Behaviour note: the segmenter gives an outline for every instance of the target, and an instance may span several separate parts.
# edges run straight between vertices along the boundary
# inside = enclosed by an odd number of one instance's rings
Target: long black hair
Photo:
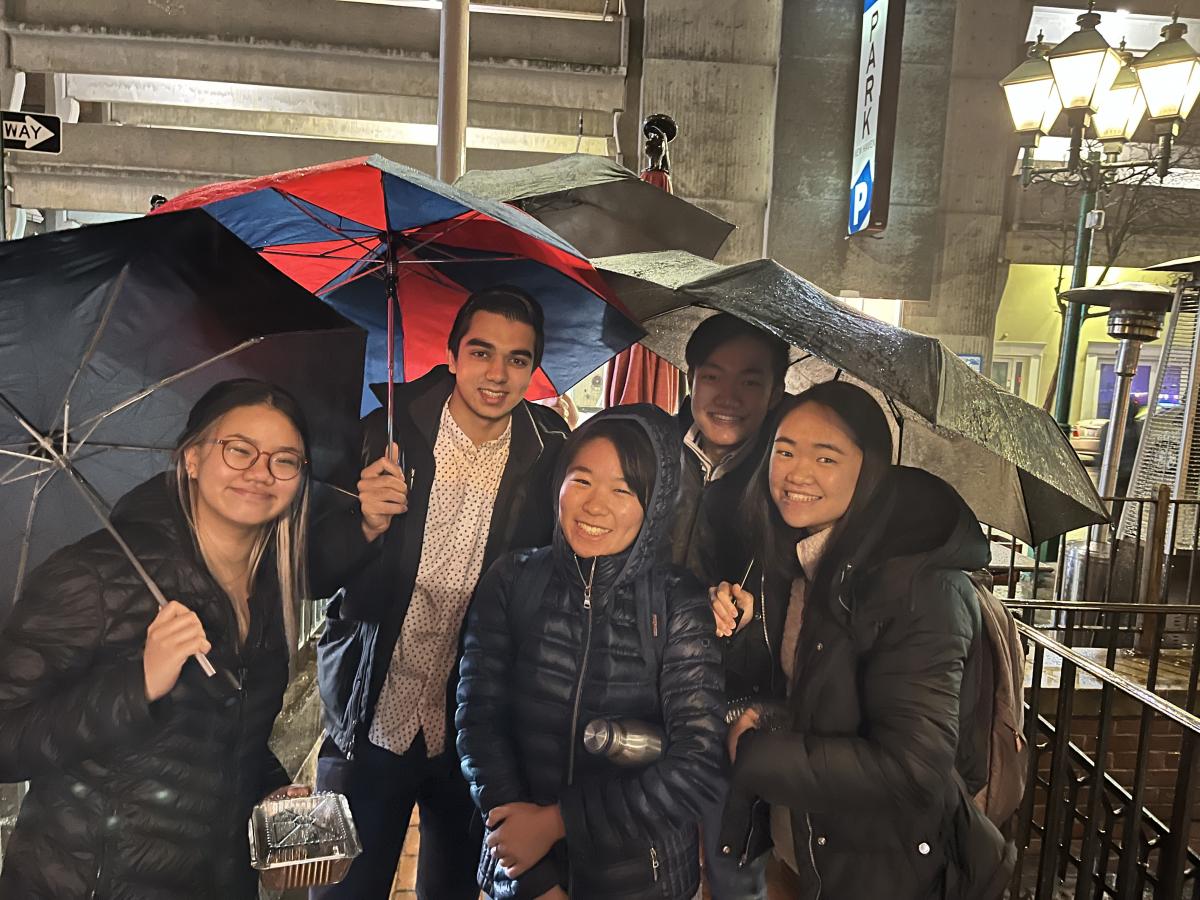
[[[851,501],[844,515],[835,523],[816,573],[809,573],[812,596],[825,595],[847,562],[858,559],[878,539],[872,537],[892,463],[893,443],[887,418],[876,400],[865,390],[848,382],[832,381],[818,384],[796,396],[785,398],[768,424],[772,434],[742,504],[739,518],[754,546],[759,548],[760,560],[769,579],[783,576],[789,579],[800,573],[794,545],[807,534],[804,530],[791,527],[783,519],[770,493],[769,477],[774,445],[773,437],[789,413],[811,403],[824,407],[841,421],[864,457]]]

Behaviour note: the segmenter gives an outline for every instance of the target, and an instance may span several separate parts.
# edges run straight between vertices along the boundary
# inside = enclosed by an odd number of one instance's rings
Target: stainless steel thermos
[[[664,737],[662,727],[634,719],[594,719],[585,726],[582,742],[589,753],[606,756],[614,764],[625,766],[639,766],[657,761],[663,755]]]

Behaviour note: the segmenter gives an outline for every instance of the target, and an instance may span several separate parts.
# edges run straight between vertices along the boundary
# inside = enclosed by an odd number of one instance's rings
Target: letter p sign
[[[863,230],[869,225],[870,219],[871,202],[873,191],[873,177],[869,163],[863,170],[852,186],[850,200],[849,233],[853,235]]]

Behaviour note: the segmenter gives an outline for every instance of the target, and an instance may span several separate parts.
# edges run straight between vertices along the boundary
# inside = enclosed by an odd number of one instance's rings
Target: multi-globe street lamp
[[[1139,59],[1122,46],[1114,50],[1096,28],[1102,19],[1090,2],[1088,11],[1077,18],[1078,30],[1053,47],[1041,38],[1031,46],[1028,58],[1001,82],[1021,147],[1021,176],[1024,187],[1044,180],[1078,185],[1081,190],[1071,288],[1085,287],[1098,201],[1105,190],[1139,170],[1153,168],[1161,180],[1169,173],[1173,142],[1200,95],[1200,56],[1184,38],[1188,27],[1175,18],[1161,30],[1162,41]],[[1063,324],[1054,412],[1060,427],[1068,428],[1080,329],[1087,309],[1081,302],[1068,302]],[[1065,165],[1036,167],[1034,151],[1065,111],[1071,146]],[[1119,159],[1125,144],[1131,141],[1147,118],[1158,143],[1154,159],[1144,163]],[[1098,151],[1084,152],[1084,139],[1090,135],[1103,145],[1103,159]]]

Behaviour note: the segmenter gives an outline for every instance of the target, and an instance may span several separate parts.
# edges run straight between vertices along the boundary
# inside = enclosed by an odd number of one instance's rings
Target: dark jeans
[[[729,785],[727,780],[723,780],[717,802],[703,811],[701,821],[701,844],[704,857],[704,871],[712,900],[767,900],[767,884],[766,867],[771,854],[767,852],[739,869],[737,858],[721,853],[718,844],[724,808]]]
[[[402,757],[371,744],[363,735],[353,760],[345,760],[332,742],[327,740],[318,761],[317,788],[346,794],[364,851],[353,862],[345,879],[337,885],[310,890],[310,900],[387,900],[399,862],[414,804],[420,810],[420,843],[416,889],[418,900],[477,900],[479,893],[476,876],[482,841],[482,827],[451,742],[447,751],[428,759],[422,734],[418,734],[409,750]]]

